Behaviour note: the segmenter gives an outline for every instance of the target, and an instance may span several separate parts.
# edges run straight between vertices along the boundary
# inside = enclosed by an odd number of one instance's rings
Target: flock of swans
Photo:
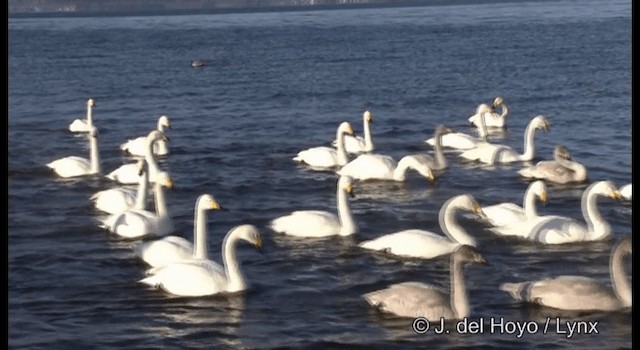
[[[611,227],[598,211],[597,202],[600,197],[631,200],[631,184],[617,188],[610,180],[592,182],[584,191],[581,200],[584,221],[557,215],[538,215],[536,201],[547,202],[547,183],[563,184],[586,182],[587,168],[572,159],[569,151],[564,145],[556,145],[552,160],[545,160],[519,170],[517,174],[531,181],[524,194],[522,206],[514,203],[501,203],[483,206],[470,194],[455,195],[443,204],[439,213],[440,233],[418,228],[389,233],[373,239],[359,242],[358,247],[398,257],[421,259],[430,259],[449,255],[450,261],[451,293],[445,292],[431,285],[419,282],[404,282],[364,294],[363,299],[379,310],[403,317],[425,317],[430,320],[459,319],[469,316],[470,308],[462,270],[467,263],[481,264],[487,262],[477,249],[477,241],[456,221],[457,212],[465,212],[483,222],[492,234],[548,245],[604,240],[613,236]],[[119,184],[137,184],[137,189],[117,187],[95,193],[90,199],[98,210],[109,214],[99,225],[106,230],[127,239],[157,236],[156,240],[137,242],[134,248],[135,254],[150,267],[139,282],[179,296],[199,296],[242,291],[248,287],[236,256],[236,245],[244,240],[262,251],[262,237],[254,225],[238,225],[227,232],[222,245],[222,264],[209,259],[207,245],[207,211],[223,209],[211,194],[202,194],[195,203],[192,241],[172,235],[175,227],[167,206],[164,189],[173,187],[171,176],[158,165],[156,157],[169,155],[169,140],[164,132],[172,127],[169,118],[163,115],[158,120],[157,127],[144,136],[124,142],[119,149],[132,155],[144,157],[136,162],[123,165],[105,176]],[[333,147],[319,146],[301,150],[292,160],[307,165],[313,170],[332,171],[338,175],[336,193],[337,213],[317,210],[297,210],[271,220],[268,225],[272,231],[286,235],[311,238],[355,235],[359,227],[350,210],[349,201],[357,181],[404,181],[411,170],[430,181],[435,179],[434,171],[444,171],[448,164],[442,148],[456,149],[459,159],[491,164],[530,161],[535,158],[535,134],[537,130],[550,131],[550,122],[541,114],[531,119],[524,133],[524,145],[522,154],[507,145],[496,144],[489,142],[490,128],[505,128],[509,109],[503,99],[497,96],[492,105],[480,104],[468,122],[479,128],[480,138],[454,131],[442,125],[437,126],[433,137],[426,142],[434,147],[434,154],[409,154],[397,161],[387,155],[376,153],[371,132],[372,112],[363,112],[364,136],[356,136],[350,122],[339,123]],[[569,310],[617,310],[631,307],[631,287],[624,272],[623,257],[631,252],[631,237],[625,237],[613,247],[610,267],[613,291],[591,278],[575,276],[560,276],[550,279],[503,284],[501,288],[516,300]],[[98,130],[93,121],[92,113],[95,102],[90,98],[87,102],[87,118],[74,120],[69,127],[70,131],[88,134],[90,152],[89,159],[73,156],[61,158],[46,165],[62,178],[102,174],[98,145]],[[152,188],[155,211],[148,210],[148,190]],[[493,111],[499,107],[503,109],[500,114]]]

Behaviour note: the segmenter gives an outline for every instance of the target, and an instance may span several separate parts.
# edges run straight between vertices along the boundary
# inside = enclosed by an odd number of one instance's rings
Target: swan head
[[[356,197],[353,188],[353,180],[352,176],[344,175],[339,178],[338,183],[338,189],[343,191],[348,194],[352,197]]]
[[[487,216],[483,211],[480,205],[477,201],[473,196],[468,194],[466,194],[457,196],[452,199],[451,205],[457,208],[463,209],[475,214],[482,218],[486,218]]]
[[[165,115],[163,115],[159,118],[158,122],[158,125],[166,128],[171,129],[171,123],[169,117]]]
[[[345,121],[341,123],[338,128],[338,134],[347,134],[353,136],[354,136],[354,131],[350,123]]]
[[[154,142],[160,140],[167,142],[169,141],[169,139],[162,131],[156,130],[154,130],[150,132],[147,137],[147,142]]]
[[[556,160],[560,159],[571,160],[572,158],[569,150],[563,145],[558,144],[554,148],[554,153],[553,151],[554,159]]]
[[[487,264],[486,260],[480,253],[477,249],[471,246],[467,245],[461,245],[456,248],[452,254],[452,259],[465,263],[483,264]]]
[[[364,121],[369,123],[373,122],[373,117],[372,113],[368,110],[363,113],[363,119]]]
[[[532,119],[529,125],[534,128],[537,129],[542,129],[545,131],[549,131],[550,129],[550,124],[548,120],[542,115],[538,115]]]
[[[531,192],[532,190],[535,195],[536,195],[543,204],[547,204],[548,197],[547,188],[546,184],[542,180],[538,180],[534,182],[530,185]]]
[[[493,102],[493,108],[495,108],[503,104],[504,102],[502,98],[500,97],[496,97]]]
[[[610,181],[606,180],[604,181],[599,181],[591,185],[591,192],[603,195],[613,199],[617,199],[619,200],[623,198],[622,194],[620,192],[616,186]]]
[[[155,176],[157,176],[156,180],[157,184],[158,184],[165,187],[169,189],[172,189],[174,185],[172,179],[167,172],[161,171]]]
[[[432,184],[435,180],[435,176],[432,170],[427,163],[423,162],[420,158],[414,157],[413,155],[409,155],[402,158],[398,163],[398,168],[412,168],[421,175],[428,179]]]
[[[95,105],[95,103],[93,99],[91,98],[90,97],[87,101],[87,107],[94,107]]]
[[[197,205],[198,209],[203,210],[221,210],[222,208],[212,195],[208,194],[203,194],[198,198]]]
[[[263,253],[263,241],[259,232],[257,228],[253,225],[248,224],[244,224],[235,227],[232,229],[230,234],[236,236],[240,239],[247,241],[262,253]]]
[[[455,132],[453,130],[441,124],[437,126],[435,130],[435,135],[437,136],[446,134]]]

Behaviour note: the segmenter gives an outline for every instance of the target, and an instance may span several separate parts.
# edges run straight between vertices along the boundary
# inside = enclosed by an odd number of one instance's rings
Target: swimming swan
[[[230,293],[242,291],[247,288],[247,283],[239,265],[236,255],[236,244],[241,240],[247,241],[262,252],[262,239],[256,227],[252,225],[240,225],[230,230],[225,237],[222,246],[222,255],[224,270],[220,270],[218,264],[208,259],[190,259],[150,269],[148,273],[152,275],[138,282],[154,287],[163,289],[171,294],[181,296],[203,296],[221,293]]]
[[[155,213],[150,211],[133,209],[111,215],[102,221],[101,227],[124,238],[139,238],[148,235],[164,236],[174,231],[174,224],[172,219],[168,213],[163,187],[172,188],[174,183],[167,173],[162,172],[158,174],[158,180],[154,186],[155,207],[156,209]]]
[[[136,156],[145,156],[147,144],[147,136],[141,136],[134,139],[131,139],[124,143],[120,145],[120,149],[123,151]],[[167,155],[169,152],[168,143],[163,140],[157,140],[153,146],[153,153],[156,155]],[[157,130],[164,133],[165,128],[171,129],[171,124],[169,119],[165,114],[159,117],[157,124]]]
[[[210,194],[203,194],[197,199],[194,212],[193,233],[193,243],[179,236],[167,236],[157,240],[139,243],[134,248],[135,254],[152,267],[156,267],[191,258],[200,259],[208,259],[207,243],[207,210],[222,209],[218,202]]]
[[[627,236],[619,241],[612,249],[609,266],[612,285],[612,289],[593,278],[580,276],[570,276],[566,275],[534,281],[530,281],[514,283],[504,283],[499,288],[508,293],[517,301],[536,304],[557,309],[579,311],[614,311],[632,307],[632,288],[625,274],[623,259],[626,255],[632,253],[632,246],[631,237]]]
[[[160,171],[160,169],[153,151],[153,145],[155,142],[160,140],[168,142],[168,138],[164,134],[164,133],[158,130],[152,130],[147,137],[147,146],[145,154],[145,159],[150,182],[156,182],[157,175]],[[139,179],[136,163],[130,163],[122,165],[107,175],[108,178],[122,184],[134,184],[138,183]]]
[[[463,245],[477,246],[476,240],[467,233],[456,221],[456,213],[460,210],[464,210],[475,213],[479,215],[484,215],[480,206],[475,199],[470,195],[466,194],[453,197],[446,201],[440,210],[439,215],[439,222],[441,230],[444,232],[445,236],[440,235],[429,231],[417,229],[406,230],[385,235],[375,239],[361,242],[358,246],[362,248],[385,252],[389,254],[406,257],[429,259],[448,254],[454,251],[458,246]]]
[[[468,121],[473,125],[480,128],[482,123],[481,119],[482,113],[487,113],[483,115],[485,120],[484,120],[486,127],[495,128],[502,128],[506,127],[506,121],[508,114],[508,107],[504,101],[501,97],[496,97],[493,102],[492,107],[488,107],[485,103],[478,106],[475,114],[468,118]],[[501,115],[492,111],[501,106]]]
[[[73,120],[68,129],[72,132],[90,132],[93,125],[92,118],[92,109],[95,105],[95,101],[91,98],[87,100],[87,110],[86,119],[77,119]]]
[[[572,160],[571,156],[567,148],[562,145],[556,145],[554,149],[554,161],[541,161],[532,166],[524,168],[518,171],[519,176],[531,179],[540,179],[559,184],[577,183],[586,181],[587,177],[587,170],[585,166]]]
[[[481,207],[486,217],[486,221],[493,226],[502,226],[538,217],[538,214],[535,201],[537,197],[541,202],[546,203],[547,201],[547,191],[545,183],[539,179],[529,185],[525,193],[522,207],[513,203],[503,203]]]
[[[630,183],[622,186],[621,186],[619,190],[623,198],[630,201],[632,200],[632,184]]]
[[[269,227],[274,231],[294,236],[303,237],[312,237],[316,238],[336,235],[345,236],[351,235],[357,232],[357,227],[350,211],[347,194],[353,197],[354,193],[352,187],[352,178],[348,176],[341,176],[337,182],[337,199],[338,215],[326,211],[310,210],[295,211],[290,214],[274,219],[269,223]]]
[[[362,154],[341,168],[337,173],[343,176],[350,176],[354,179],[361,180],[382,180],[405,181],[406,175],[408,169],[413,169],[433,183],[435,177],[432,171],[426,163],[418,156],[410,155],[403,157],[398,163],[389,156],[377,154],[366,154]]]
[[[146,208],[148,181],[148,175],[145,169],[145,162],[142,158],[137,164],[139,175],[141,175],[138,185],[137,190],[129,188],[113,188],[97,192],[89,198],[97,209],[110,214],[115,214],[130,209],[139,209],[143,210]]]
[[[504,236],[514,236],[545,244],[560,244],[587,241],[594,241],[606,239],[612,234],[612,227],[603,219],[597,208],[597,197],[602,196],[607,196],[614,199],[622,199],[621,194],[611,181],[599,181],[591,184],[582,194],[581,203],[583,217],[585,222],[580,222],[572,218],[554,215],[541,216],[528,220],[504,226],[491,228],[489,230],[496,234]]]
[[[363,128],[364,138],[361,136],[357,136],[345,135],[344,140],[344,144],[346,152],[354,154],[373,151],[375,148],[373,143],[370,129],[370,125],[373,121],[373,114],[369,111],[365,111],[363,114]],[[333,147],[337,147],[338,141],[336,138],[332,143]]]
[[[384,289],[364,294],[363,298],[371,305],[382,311],[402,317],[424,317],[431,321],[440,321],[444,319],[462,319],[468,317],[470,313],[470,307],[464,279],[464,267],[467,263],[486,264],[484,257],[473,247],[463,245],[456,248],[452,253],[450,259],[450,293],[445,292],[433,285],[417,282],[406,282],[392,285]]]
[[[96,127],[92,126],[89,134],[90,154],[90,158],[88,159],[76,156],[70,156],[55,160],[45,165],[53,170],[59,177],[66,178],[75,177],[88,175],[101,174],[101,169],[98,142],[98,131]]]
[[[338,141],[336,149],[330,147],[322,146],[310,148],[299,152],[293,159],[295,161],[305,163],[313,167],[320,168],[324,168],[341,167],[348,163],[348,158],[344,144],[344,135],[354,135],[353,127],[347,122],[342,122],[339,126],[336,133],[336,138]]]
[[[475,137],[461,132],[451,132],[443,134],[440,140],[441,146],[464,151],[475,148],[487,143],[488,133],[486,126],[483,126],[478,130],[480,138]],[[435,135],[434,137],[427,139],[425,142],[430,145],[435,147],[437,138]],[[484,120],[484,115],[493,111],[488,105],[487,108],[487,112],[482,114],[480,120]]]
[[[485,143],[473,149],[467,150],[460,154],[459,156],[468,160],[477,161],[488,164],[505,163],[524,161],[531,161],[535,156],[534,136],[537,129],[541,129],[547,131],[550,129],[550,124],[544,116],[540,115],[532,119],[529,123],[524,134],[524,153],[520,154],[509,146],[498,144]]]

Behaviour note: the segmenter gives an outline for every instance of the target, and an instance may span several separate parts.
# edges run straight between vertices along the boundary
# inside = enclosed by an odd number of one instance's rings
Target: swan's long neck
[[[343,166],[347,164],[349,162],[347,153],[345,147],[344,142],[345,133],[340,130],[339,129],[336,136],[337,142],[337,158],[338,164],[339,166]]]
[[[370,151],[373,150],[374,146],[372,140],[372,138],[370,128],[370,123],[365,117],[363,124],[364,135],[365,145],[366,150]]]
[[[592,186],[583,193],[581,204],[582,213],[588,228],[588,237],[585,237],[586,240],[598,240],[606,237],[610,235],[612,231],[611,227],[606,220],[603,219],[597,207],[597,199],[600,194],[592,190],[595,188]]]
[[[625,253],[623,249],[622,250],[619,245],[612,254],[610,260],[610,267],[612,283],[615,294],[625,307],[630,307],[632,304],[632,291],[631,286],[626,276],[624,268],[623,260]]]
[[[458,223],[455,217],[459,206],[454,202],[455,198],[454,198],[447,201],[443,206],[439,213],[439,223],[442,230],[448,238],[449,237],[452,241],[462,244],[473,246],[477,246],[476,240],[465,231]]]
[[[508,116],[508,106],[503,102],[504,103],[500,104],[501,109],[502,109],[500,117],[504,119],[505,118]]]
[[[435,169],[442,169],[446,168],[447,164],[447,162],[442,149],[442,140],[443,134],[437,132],[435,140],[434,150],[435,156],[434,154],[435,165],[436,165]]]
[[[93,174],[97,174],[101,173],[100,157],[99,154],[98,140],[97,136],[93,135],[91,136],[90,137],[90,157],[91,173]]]
[[[486,124],[486,120],[485,118],[486,112],[481,112],[480,115],[480,128],[479,133],[480,137],[483,142],[488,142],[488,132]]]
[[[396,181],[404,181],[406,177],[407,170],[412,167],[411,166],[410,162],[407,157],[403,158],[397,163],[396,167],[393,171],[393,179]]]
[[[535,149],[534,140],[536,129],[530,122],[525,131],[524,138],[524,151],[521,157],[521,160],[528,161],[532,160],[535,156]]]
[[[536,195],[532,189],[533,188],[529,188],[526,192],[523,201],[523,208],[526,218],[534,218],[538,216],[537,208],[536,203]]]
[[[357,231],[357,226],[352,216],[350,209],[346,191],[339,187],[336,194],[337,198],[338,214],[341,226],[340,230],[339,235],[343,236],[347,236],[353,234]]]
[[[470,310],[465,283],[464,282],[464,263],[453,257],[450,264],[451,302],[451,307],[457,319],[461,319],[469,316]]]
[[[201,259],[208,259],[207,238],[207,222],[206,220],[207,216],[206,209],[198,208],[197,203],[194,212],[194,243],[193,254],[194,258]]]
[[[577,162],[571,161],[560,157],[555,161],[559,164],[575,173],[574,178],[577,179],[585,179],[587,171],[585,166]]]
[[[222,255],[225,272],[227,279],[227,291],[232,292],[246,289],[246,283],[245,278],[240,268],[239,263],[237,260],[236,251],[236,247],[238,239],[236,236],[230,233],[225,238],[223,242],[223,248]]]
[[[162,185],[160,181],[157,181],[155,184],[154,192],[156,211],[156,216],[159,217],[163,217],[167,216],[167,209],[164,190]]]
[[[155,141],[150,141],[152,142],[147,142],[147,147],[145,151],[145,160],[147,163],[147,169],[149,173],[149,174],[154,175],[158,173],[159,167],[153,151],[153,149]]]
[[[136,197],[136,201],[134,207],[135,209],[144,210],[146,207],[146,203],[148,183],[148,172],[145,170],[140,178],[137,191]]]
[[[92,107],[89,103],[87,106],[87,112],[86,116],[88,128],[89,127],[90,129],[93,125],[92,116]]]

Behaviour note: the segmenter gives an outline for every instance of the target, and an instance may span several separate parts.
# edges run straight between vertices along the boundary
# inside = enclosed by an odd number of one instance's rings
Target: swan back
[[[441,208],[439,214],[439,223],[441,228],[447,237],[453,241],[464,245],[477,246],[477,241],[467,233],[459,227],[455,221],[455,212],[461,209],[474,213],[484,218],[487,218],[481,207],[473,196],[468,194],[451,197]]]

